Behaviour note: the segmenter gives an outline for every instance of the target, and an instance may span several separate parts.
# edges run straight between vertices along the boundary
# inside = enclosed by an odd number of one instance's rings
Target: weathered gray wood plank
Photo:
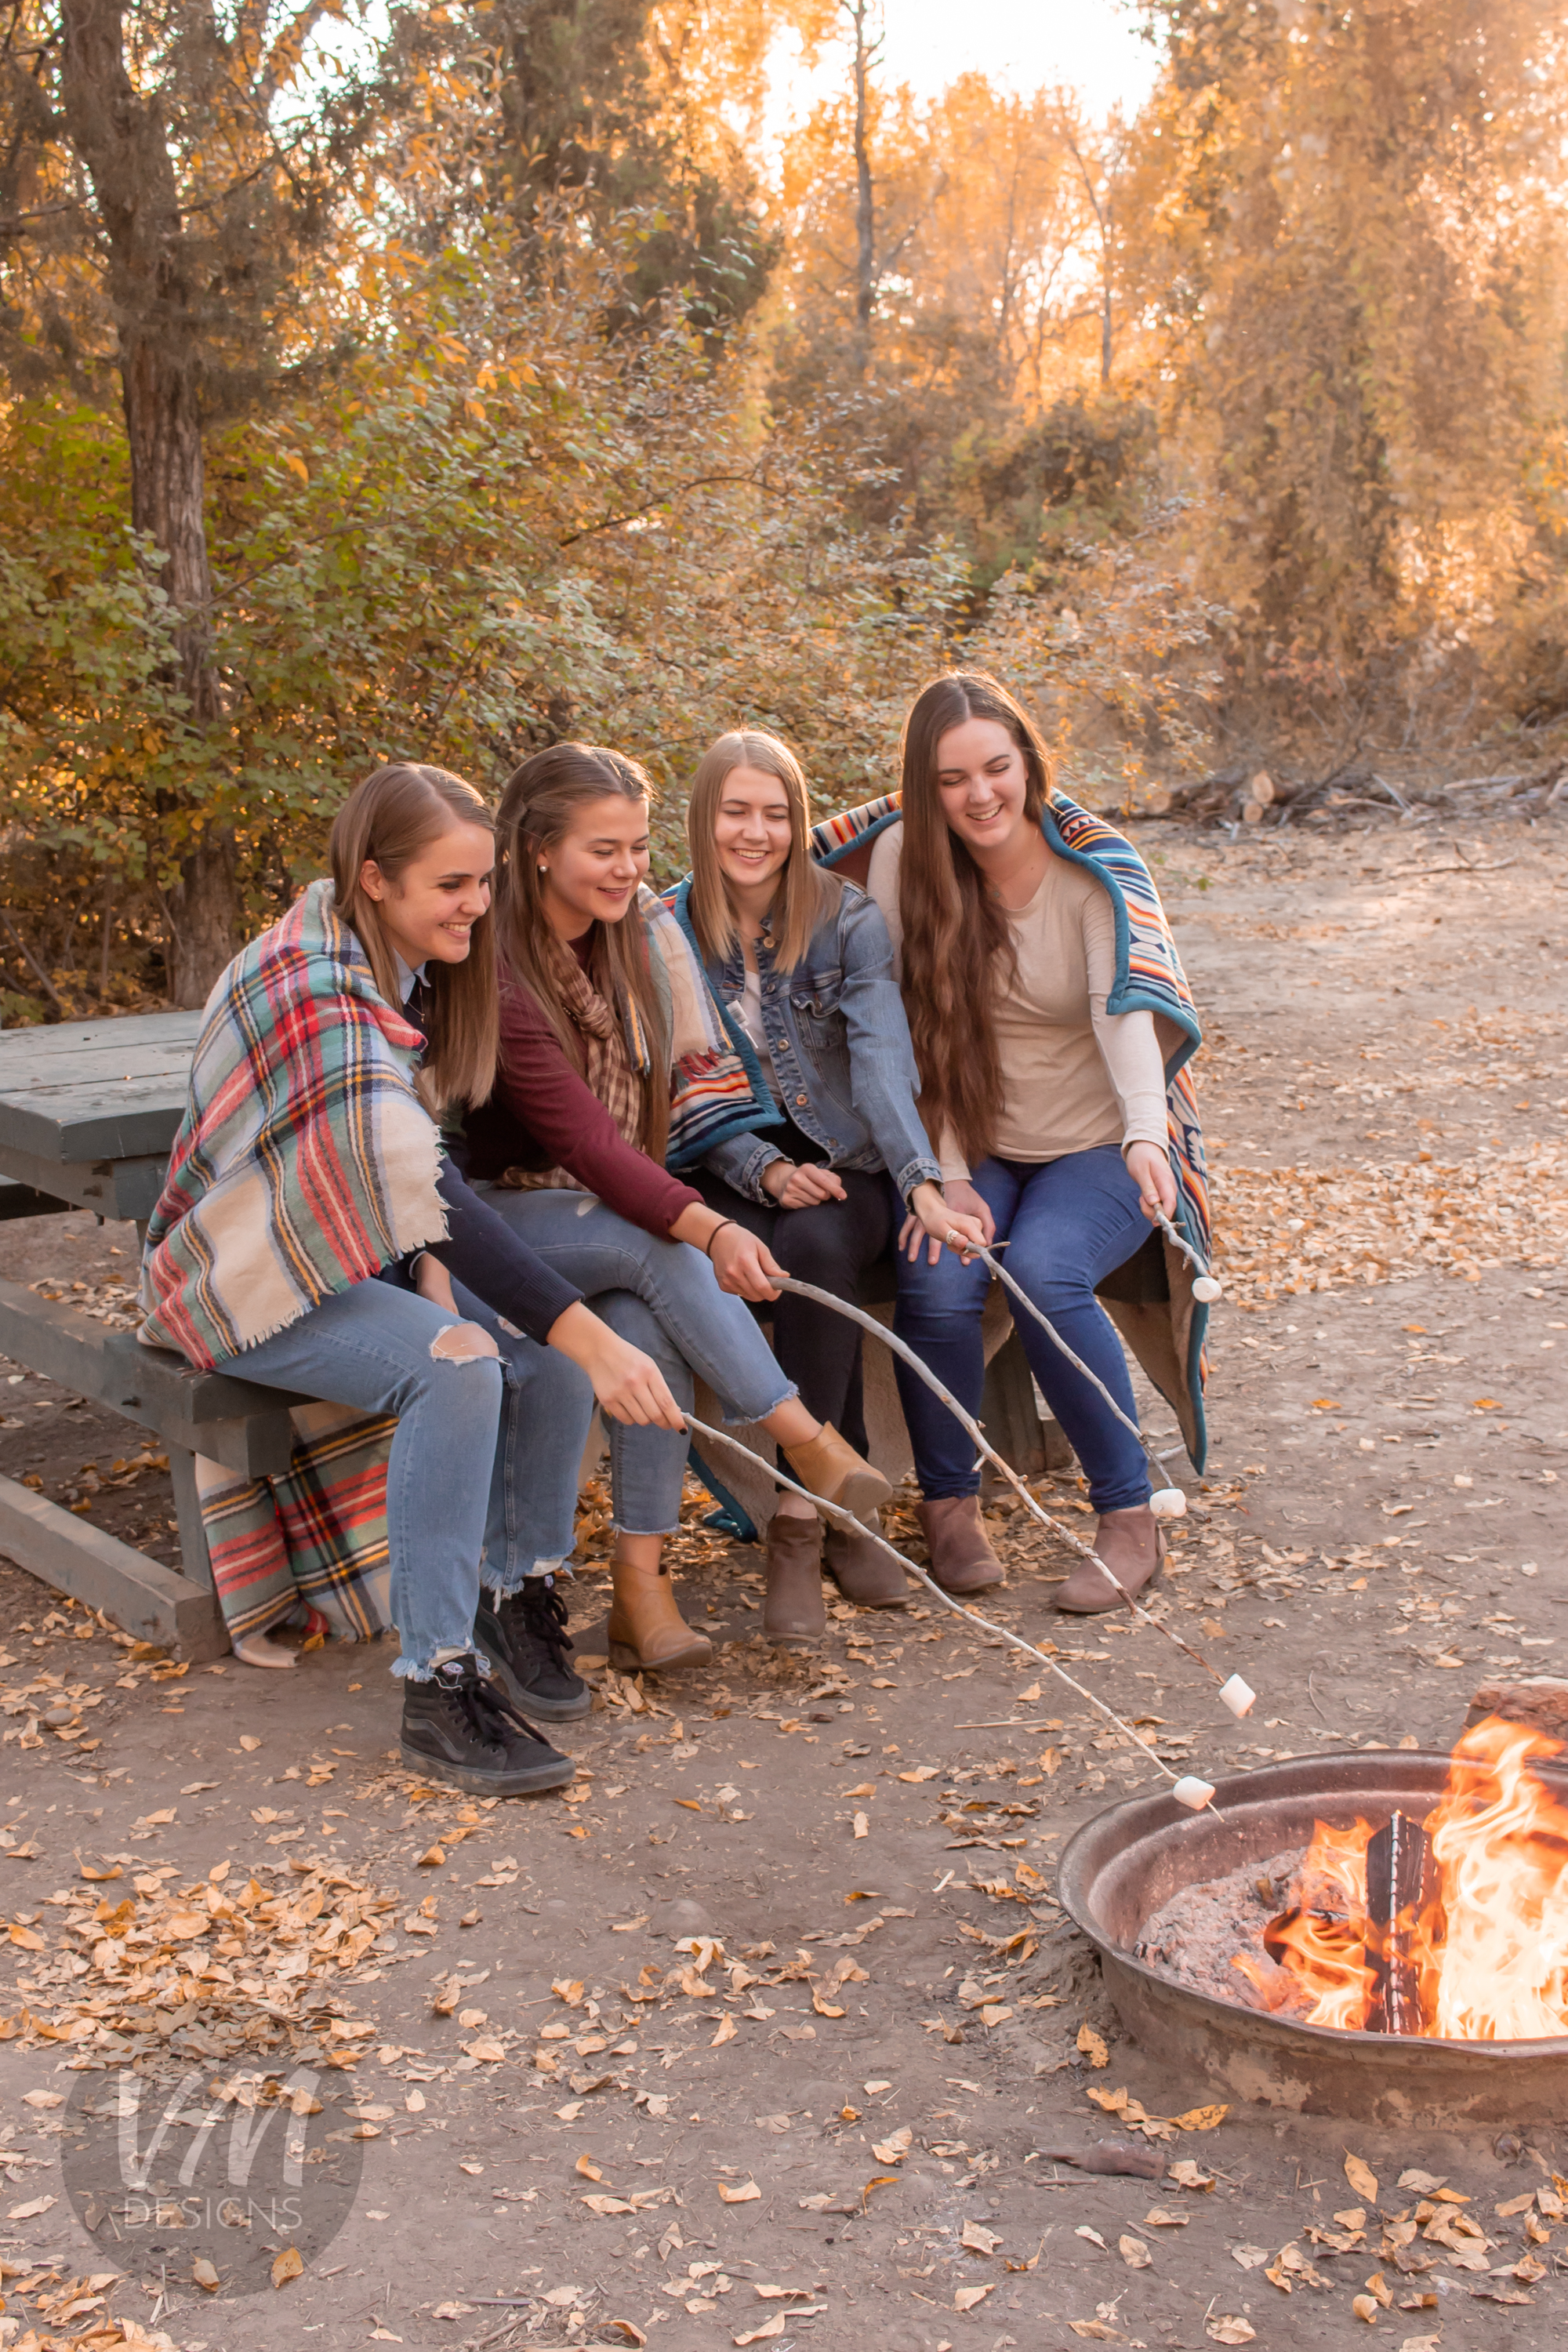
[[[215,1591],[178,1574],[11,1480],[0,1478],[0,1553],[39,1580],[102,1611],[124,1631],[150,1643],[179,1647],[184,1655],[198,1661],[224,1656],[230,1646]]]
[[[148,1157],[100,1160],[47,1159],[7,1143],[5,1110],[0,1107],[0,1173],[37,1191],[58,1198],[69,1206],[89,1209],[101,1217],[147,1222],[162,1192],[166,1173],[167,1151]]]
[[[52,1161],[102,1160],[166,1154],[183,1116],[191,1053],[201,1024],[199,1013],[180,1012],[0,1033],[0,1143]]]

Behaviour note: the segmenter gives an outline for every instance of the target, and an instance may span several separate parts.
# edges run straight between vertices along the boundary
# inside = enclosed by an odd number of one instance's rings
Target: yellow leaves
[[[274,2289],[279,2289],[304,2273],[304,2263],[297,2249],[291,2246],[278,2253],[271,2265],[270,2272],[271,2284]]]
[[[1097,2069],[1105,2067],[1109,2062],[1109,2051],[1103,2038],[1085,2021],[1079,2027],[1076,2042],[1078,2051],[1089,2058],[1091,2065]]]
[[[1356,2195],[1371,2205],[1376,2205],[1379,2189],[1377,2178],[1361,2158],[1347,2152],[1343,2165],[1344,2173],[1349,2184]]]
[[[561,1979],[552,1981],[551,1990],[559,1999],[569,2006],[574,2006],[582,2001],[585,1988],[583,1980],[572,1980]]]
[[[726,2014],[720,2020],[717,2030],[711,2038],[709,2046],[714,2048],[721,2046],[737,2037],[737,2028],[733,2016]]]
[[[7,1933],[11,1943],[26,1950],[41,1951],[47,1948],[45,1938],[30,1927],[16,1922],[8,1924]]]
[[[890,2166],[900,2166],[908,2156],[912,2143],[912,2128],[902,2126],[882,2141],[873,2144],[872,2152],[879,2162]]]
[[[721,2200],[731,2205],[760,2200],[762,2194],[760,2187],[752,2179],[735,2186],[722,2180],[718,2183],[718,2193]]]

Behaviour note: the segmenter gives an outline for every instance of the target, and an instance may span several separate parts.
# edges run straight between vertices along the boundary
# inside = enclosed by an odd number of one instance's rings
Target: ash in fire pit
[[[1477,2041],[1568,2038],[1568,1807],[1540,1771],[1563,1754],[1563,1744],[1493,1717],[1466,1732],[1454,1751],[1445,1792],[1425,1819],[1396,1810],[1385,1821],[1337,1828],[1318,1821],[1310,1843],[1182,1889],[1143,1924],[1133,1956],[1181,1983],[1215,1999],[1310,2024],[1394,2035]]]

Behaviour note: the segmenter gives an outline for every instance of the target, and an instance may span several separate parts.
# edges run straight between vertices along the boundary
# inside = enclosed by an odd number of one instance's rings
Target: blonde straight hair
[[[704,956],[717,960],[733,953],[738,936],[736,919],[714,843],[716,821],[726,782],[736,768],[746,767],[775,778],[784,787],[790,811],[791,847],[774,900],[773,952],[778,968],[788,973],[802,961],[817,924],[840,894],[842,885],[816,864],[808,845],[811,820],[808,787],[799,760],[783,740],[763,731],[731,730],[718,738],[699,761],[688,804],[686,820],[691,868],[690,913]]]
[[[333,821],[329,846],[336,910],[364,948],[378,991],[391,1007],[401,1008],[395,953],[384,933],[377,904],[361,887],[362,866],[370,860],[393,885],[424,848],[459,823],[494,832],[494,815],[475,787],[443,768],[409,762],[384,764],[354,788]],[[493,918],[489,908],[471,928],[468,957],[459,964],[432,962],[427,972],[431,1008],[426,1055],[419,1075],[420,1092],[437,1108],[452,1104],[479,1105],[493,1089],[499,1050],[499,1010]]]

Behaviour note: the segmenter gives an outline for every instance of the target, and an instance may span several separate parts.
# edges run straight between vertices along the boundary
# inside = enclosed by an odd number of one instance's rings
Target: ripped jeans
[[[462,1330],[448,1312],[414,1293],[369,1279],[327,1299],[280,1331],[216,1367],[237,1377],[398,1418],[388,1463],[386,1496],[392,1612],[403,1645],[394,1674],[426,1680],[438,1654],[474,1652],[473,1625],[481,1579],[503,1593],[515,1591],[538,1561],[563,1559],[573,1549],[579,1468],[595,1402],[588,1378],[564,1357],[502,1328],[497,1316],[462,1287],[454,1287],[461,1315],[496,1341],[500,1357],[446,1353],[467,1343],[442,1336]]]

